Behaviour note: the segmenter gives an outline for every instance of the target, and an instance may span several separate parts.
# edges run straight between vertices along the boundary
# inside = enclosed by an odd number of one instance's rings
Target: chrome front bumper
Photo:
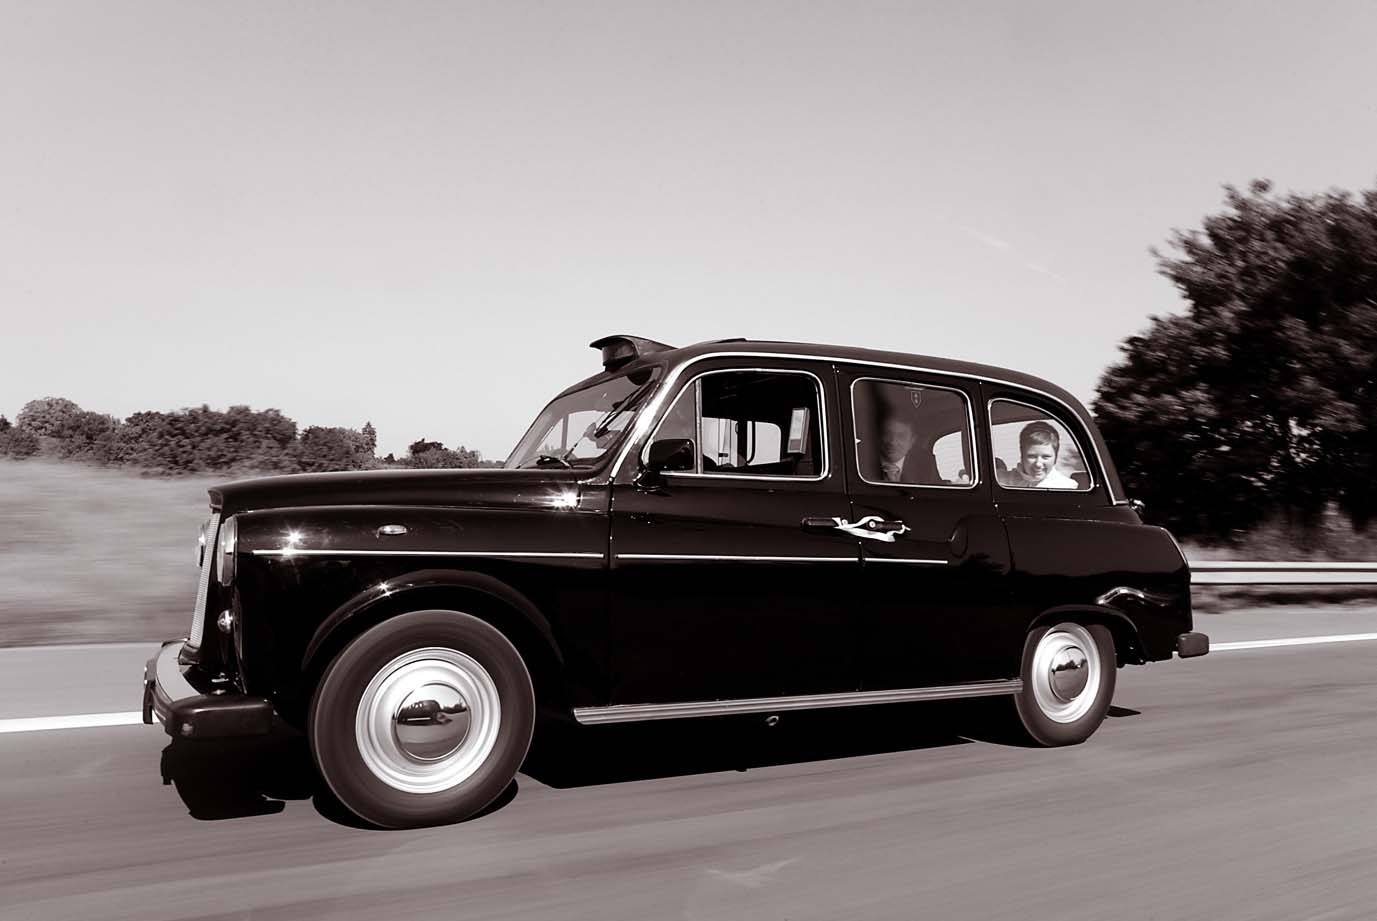
[[[229,681],[219,683],[178,661],[183,639],[165,642],[156,655],[146,663],[144,671],[143,722],[151,725],[157,718],[169,735],[177,738],[196,739],[262,735],[272,731],[273,707],[268,699],[240,693]]]

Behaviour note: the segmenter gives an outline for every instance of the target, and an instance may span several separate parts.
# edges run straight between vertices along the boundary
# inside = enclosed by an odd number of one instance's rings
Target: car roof
[[[681,347],[666,347],[647,352],[608,371],[601,371],[566,388],[562,393],[579,390],[601,379],[619,376],[645,368],[662,365],[671,368],[685,362],[711,355],[779,355],[810,359],[898,366],[1009,384],[1054,396],[1074,410],[1087,423],[1092,421],[1080,401],[1063,388],[1048,380],[1018,370],[968,361],[911,353],[846,346],[776,340],[748,340],[741,337],[705,341]]]
[[[824,360],[890,365],[919,368],[939,373],[981,378],[1050,393],[1074,405],[1080,403],[1061,387],[1045,379],[1013,369],[974,362],[928,355],[850,346],[775,340],[752,340],[738,338],[707,341],[648,355],[649,360],[675,363],[708,354],[746,352],[751,353],[793,355]]]

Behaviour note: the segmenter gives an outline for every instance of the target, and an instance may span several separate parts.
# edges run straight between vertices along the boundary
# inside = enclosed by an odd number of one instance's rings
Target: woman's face
[[[1039,481],[1046,477],[1056,465],[1056,452],[1052,446],[1047,444],[1030,444],[1027,449],[1023,452],[1021,466],[1022,473],[1028,478]]]

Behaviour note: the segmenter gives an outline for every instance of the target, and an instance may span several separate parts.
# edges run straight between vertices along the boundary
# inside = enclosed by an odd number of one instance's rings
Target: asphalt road
[[[986,738],[969,706],[929,705],[789,715],[773,730],[752,719],[576,729],[537,752],[508,795],[486,814],[458,826],[396,833],[356,827],[320,794],[302,740],[284,733],[247,749],[170,742],[159,728],[134,726],[0,735],[0,919],[470,919],[1016,919],[1232,918],[1327,921],[1374,916],[1377,881],[1377,641],[1236,651],[1121,671],[1113,714],[1090,743],[1057,751],[1018,748]],[[1295,616],[1259,632],[1277,637],[1358,631]],[[1250,638],[1246,629],[1217,621],[1215,640]],[[0,663],[13,675],[18,655]]]

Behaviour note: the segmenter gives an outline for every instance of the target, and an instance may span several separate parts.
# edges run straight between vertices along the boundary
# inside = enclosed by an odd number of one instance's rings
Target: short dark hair
[[[1043,444],[1050,445],[1054,451],[1054,456],[1059,456],[1059,435],[1055,428],[1046,421],[1036,421],[1025,425],[1019,434],[1020,454],[1026,453],[1030,446],[1036,444]]]

